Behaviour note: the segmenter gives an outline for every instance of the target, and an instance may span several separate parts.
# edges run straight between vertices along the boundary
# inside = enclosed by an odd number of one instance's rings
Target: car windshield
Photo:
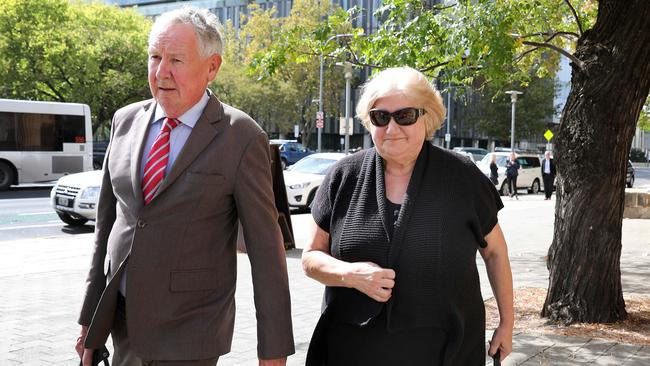
[[[496,158],[496,163],[498,167],[506,167],[507,157],[503,155],[497,155]],[[491,154],[487,154],[489,155],[484,156],[481,161],[480,163],[484,165],[489,165],[491,161]]]
[[[337,161],[333,159],[322,158],[309,156],[300,160],[290,168],[291,171],[303,173],[314,174],[319,174],[323,175],[327,173],[328,168]]]

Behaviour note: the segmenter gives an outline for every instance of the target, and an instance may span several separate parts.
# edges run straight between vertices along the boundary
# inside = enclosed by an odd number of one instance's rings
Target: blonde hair
[[[373,76],[362,88],[362,93],[356,108],[357,117],[361,120],[365,128],[369,130],[371,125],[369,112],[374,106],[377,100],[386,97],[398,95],[411,102],[413,107],[422,108],[427,112],[421,116],[425,124],[427,139],[431,139],[436,131],[442,126],[446,110],[439,92],[427,79],[421,72],[409,67],[398,67],[386,69]]]

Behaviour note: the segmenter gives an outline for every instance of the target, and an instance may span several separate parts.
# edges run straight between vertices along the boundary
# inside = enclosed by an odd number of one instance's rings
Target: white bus
[[[8,189],[12,185],[53,181],[67,174],[93,170],[93,154],[91,116],[89,105],[81,104],[0,99],[0,190]]]

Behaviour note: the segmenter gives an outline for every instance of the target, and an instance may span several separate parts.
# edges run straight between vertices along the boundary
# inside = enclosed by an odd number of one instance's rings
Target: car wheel
[[[10,165],[4,162],[0,162],[0,191],[8,189],[13,183],[15,178],[13,169]]]
[[[499,191],[501,196],[508,196],[509,194],[509,189],[506,181],[505,183],[505,180],[501,187],[500,191]]]
[[[627,182],[627,186],[628,188],[632,188],[634,183],[634,176],[631,176],[630,180],[631,181]]]
[[[89,219],[81,218],[77,218],[72,216],[67,213],[63,212],[58,212],[57,210],[57,214],[62,221],[67,224],[71,226],[83,226],[88,220]]]
[[[287,168],[288,164],[287,160],[284,158],[282,158],[281,161],[281,166],[282,170],[285,170]]]
[[[540,181],[537,179],[536,178],[533,182],[532,187],[531,185],[530,193],[534,194],[538,194],[540,191]]]

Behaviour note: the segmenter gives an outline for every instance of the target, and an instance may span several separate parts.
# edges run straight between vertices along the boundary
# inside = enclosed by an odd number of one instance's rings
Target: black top
[[[448,337],[445,352],[445,365],[465,365],[482,364],[485,359],[485,319],[476,261],[477,248],[486,246],[484,238],[497,224],[497,212],[503,205],[493,185],[472,162],[425,142],[418,158],[391,236],[388,231],[385,192],[383,161],[374,148],[354,154],[339,161],[328,173],[312,204],[312,214],[317,224],[330,235],[330,252],[334,257],[348,262],[371,261],[385,268],[392,268],[397,272],[392,298],[384,305],[353,289],[327,286],[325,293],[325,315],[337,322],[360,325],[367,324],[385,310],[387,330],[396,331],[426,327],[434,327],[444,330]]]
[[[498,167],[496,163],[492,162],[491,162],[489,166],[491,174],[490,177],[493,178],[498,178]]]
[[[518,176],[518,171],[520,167],[520,165],[515,159],[514,161],[508,160],[506,164],[506,175],[509,176],[514,177]]]

